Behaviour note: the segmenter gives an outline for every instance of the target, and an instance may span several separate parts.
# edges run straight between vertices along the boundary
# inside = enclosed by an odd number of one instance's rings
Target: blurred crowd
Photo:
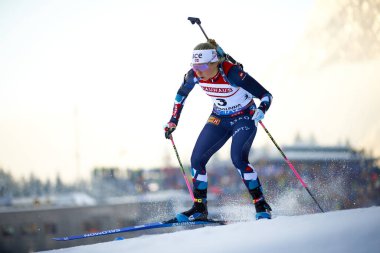
[[[43,182],[35,178],[21,182],[15,181],[10,174],[0,170],[0,206],[14,206],[17,199],[26,203],[25,197],[41,200],[45,198],[51,201],[53,196],[72,193],[84,193],[98,203],[106,202],[108,197],[116,197],[137,196],[141,194],[166,191],[170,190],[187,191],[186,185],[180,167],[168,167],[166,168],[123,170],[116,168],[94,168],[91,180],[75,185],[66,185],[57,179],[55,183]],[[380,168],[376,165],[377,159],[349,159],[347,160],[297,160],[292,162],[294,166],[312,194],[325,210],[336,210],[380,205]],[[280,159],[259,159],[253,164],[258,174],[267,200],[279,209],[295,210],[297,205],[304,211],[318,211],[315,204],[299,180],[286,163]],[[220,161],[216,163],[211,162],[207,169],[209,185],[208,189],[209,197],[216,199],[221,203],[229,201],[244,203],[249,203],[249,195],[237,171],[229,161]],[[185,166],[186,173],[190,182],[191,180],[189,166]]]
[[[380,169],[377,167],[360,167],[358,163],[344,162],[325,162],[325,164],[309,162],[307,163],[301,162],[292,163],[311,192],[326,210],[333,210],[363,207],[367,207],[375,205],[380,205]],[[299,203],[308,206],[312,209],[314,204],[301,183],[286,163],[277,162],[269,164],[263,160],[255,166],[265,193],[268,199],[276,202],[287,201],[291,198],[297,199]],[[225,197],[226,199],[237,198],[247,195],[245,187],[236,169],[231,165],[226,165],[215,168],[208,168],[209,193],[221,198]],[[164,175],[160,183],[160,189],[181,189],[186,190],[185,182],[178,168],[167,168],[160,171]],[[140,180],[146,184],[147,180]]]

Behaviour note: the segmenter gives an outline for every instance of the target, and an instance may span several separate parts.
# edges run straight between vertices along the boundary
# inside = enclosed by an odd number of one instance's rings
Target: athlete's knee
[[[202,162],[201,157],[197,155],[193,154],[191,157],[191,167],[194,168],[199,168],[203,166],[201,166]]]
[[[191,158],[191,164],[192,168],[198,169],[203,168],[204,168],[207,162],[204,158],[203,155],[195,152],[193,152]]]
[[[235,167],[236,168],[240,168],[242,169],[246,167],[247,165],[247,161],[243,161],[241,158],[241,154],[237,155],[235,154],[231,154],[231,158],[232,162]]]

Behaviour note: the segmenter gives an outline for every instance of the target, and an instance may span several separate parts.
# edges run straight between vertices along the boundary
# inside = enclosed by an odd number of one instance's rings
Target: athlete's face
[[[198,64],[194,64],[192,67],[198,77],[203,80],[207,80],[213,77],[217,74],[218,70],[218,63],[216,62],[212,63]]]

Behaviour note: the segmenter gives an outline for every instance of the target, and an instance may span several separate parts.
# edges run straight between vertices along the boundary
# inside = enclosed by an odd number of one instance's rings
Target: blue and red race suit
[[[208,186],[207,179],[206,164],[214,153],[218,151],[226,142],[232,136],[231,153],[231,158],[234,165],[237,169],[245,184],[250,191],[261,187],[257,174],[253,166],[249,163],[248,158],[250,149],[256,134],[257,128],[252,119],[252,112],[256,107],[253,97],[261,100],[258,108],[265,113],[270,107],[272,100],[272,96],[263,86],[247,73],[238,66],[228,62],[224,62],[218,65],[219,70],[216,76],[208,80],[201,80],[191,68],[185,76],[184,80],[176,95],[172,116],[170,122],[177,124],[184,104],[187,97],[197,83],[211,98],[214,103],[212,112],[206,124],[200,134],[195,145],[191,158],[191,163],[195,198],[201,198],[205,200]],[[201,196],[196,196],[198,192],[202,192]],[[253,196],[256,198],[261,196]]]

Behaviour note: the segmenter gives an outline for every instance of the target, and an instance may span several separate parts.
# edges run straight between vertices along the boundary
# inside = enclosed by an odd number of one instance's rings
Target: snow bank
[[[326,213],[297,216],[281,216],[271,220],[264,220],[233,224],[225,226],[207,227],[197,229],[157,235],[152,235],[123,240],[49,251],[45,252],[64,253],[85,253],[122,252],[145,253],[154,252],[177,253],[192,253],[196,252],[219,253],[250,253],[254,252],[277,253],[289,252],[294,253],[340,253],[380,252],[380,207],[367,208],[338,211]]]

